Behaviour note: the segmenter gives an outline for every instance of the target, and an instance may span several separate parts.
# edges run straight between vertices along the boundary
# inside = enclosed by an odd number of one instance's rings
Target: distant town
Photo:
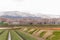
[[[0,24],[3,23],[5,23],[11,25],[21,25],[34,24],[60,24],[60,19],[58,18],[53,18],[49,19],[45,18],[21,18],[17,19],[13,18],[15,19],[9,18],[0,18]]]

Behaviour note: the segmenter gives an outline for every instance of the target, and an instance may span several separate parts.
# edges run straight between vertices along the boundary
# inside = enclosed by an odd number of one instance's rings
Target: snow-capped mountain
[[[38,13],[34,15],[37,17],[46,18],[50,18],[50,16],[44,14]]]
[[[60,18],[60,15],[51,15],[39,13],[35,14],[36,17],[47,18]]]
[[[25,12],[13,11],[8,11],[6,12],[0,12],[1,13],[2,13],[4,14],[0,16],[0,17],[9,18],[21,18],[25,17],[32,18],[60,18],[60,16],[58,15],[47,15],[39,13],[33,14]]]
[[[1,17],[8,18],[16,18],[27,17],[37,17],[35,15],[28,13],[16,11],[10,11],[6,12],[3,12],[3,16],[2,14]]]

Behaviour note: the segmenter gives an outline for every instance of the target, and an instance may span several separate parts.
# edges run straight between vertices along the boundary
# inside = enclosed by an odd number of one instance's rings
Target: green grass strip
[[[6,31],[0,35],[0,40],[8,40],[8,31]]]
[[[32,33],[36,31],[36,29],[28,33],[32,34],[34,34]]]
[[[60,30],[56,31],[54,31],[53,34],[54,36],[50,39],[50,37],[47,39],[46,40],[60,40]]]
[[[11,32],[10,30],[11,36],[11,40],[21,40],[18,34],[12,30]]]
[[[41,37],[47,32],[45,31],[44,31],[40,33],[40,37]]]
[[[56,35],[50,40],[60,40],[60,31],[55,31],[54,30],[53,35]]]
[[[31,36],[20,31],[16,31],[17,35],[18,33],[20,37],[21,36],[24,40],[38,40],[36,39],[33,37],[31,37]]]
[[[4,30],[0,30],[0,35],[4,33],[6,31]]]

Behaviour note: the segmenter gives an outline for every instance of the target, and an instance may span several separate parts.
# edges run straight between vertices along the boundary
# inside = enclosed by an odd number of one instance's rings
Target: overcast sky
[[[35,12],[35,14],[38,13],[44,14],[55,15],[60,15],[60,0],[0,0],[0,12],[3,11],[18,11],[25,12],[29,12],[34,14]],[[0,13],[0,15],[1,15],[1,14]]]

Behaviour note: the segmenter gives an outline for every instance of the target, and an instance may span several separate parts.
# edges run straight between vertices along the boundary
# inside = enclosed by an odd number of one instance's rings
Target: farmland
[[[53,28],[55,27],[51,28],[43,27],[25,27],[21,26],[19,27],[12,27],[8,28],[10,27],[5,27],[4,29],[4,27],[0,29],[0,40],[60,40],[60,29],[59,31],[60,28],[58,27]]]

